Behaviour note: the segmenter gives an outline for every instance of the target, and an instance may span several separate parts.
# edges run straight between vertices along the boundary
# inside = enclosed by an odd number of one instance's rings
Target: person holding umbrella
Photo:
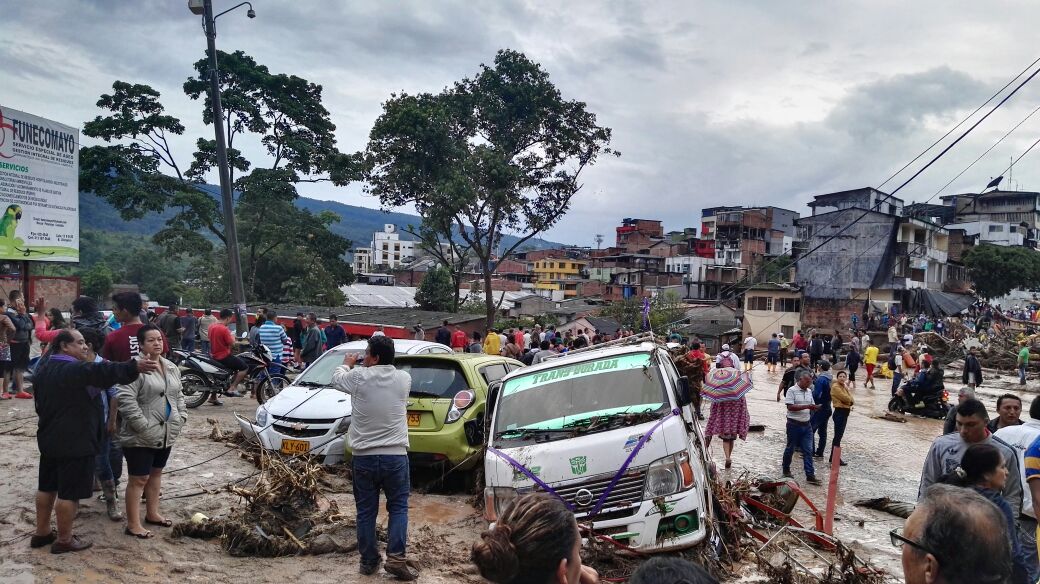
[[[731,457],[736,438],[746,440],[750,418],[745,396],[753,388],[749,374],[741,374],[736,367],[718,367],[708,373],[703,385],[702,397],[712,402],[705,433],[706,437],[706,445],[709,449],[713,436],[719,436],[723,443],[726,470],[731,468]]]

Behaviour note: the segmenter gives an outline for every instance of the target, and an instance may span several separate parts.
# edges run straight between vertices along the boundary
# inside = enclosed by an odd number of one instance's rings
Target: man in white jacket
[[[348,442],[352,450],[353,490],[357,512],[357,530],[358,546],[361,557],[360,574],[370,576],[378,570],[381,558],[377,548],[376,525],[380,490],[387,498],[388,526],[386,571],[402,580],[415,580],[419,574],[417,566],[405,558],[407,535],[410,476],[408,458],[407,404],[411,385],[411,376],[406,372],[397,370],[393,365],[395,353],[393,339],[379,334],[369,339],[362,367],[357,368],[358,356],[352,353],[346,354],[343,364],[333,373],[332,386],[353,396]]]
[[[1031,402],[1029,410],[1029,418],[1020,425],[1007,426],[996,431],[993,436],[1011,446],[1017,456],[1022,485],[1026,485],[1025,468],[1024,454],[1031,444],[1040,437],[1040,395]],[[1040,567],[1038,560],[1036,540],[1036,533],[1037,523],[1030,488],[1025,486],[1023,490],[1021,513],[1018,518],[1020,541],[1029,561],[1030,576],[1032,581],[1036,581]]]

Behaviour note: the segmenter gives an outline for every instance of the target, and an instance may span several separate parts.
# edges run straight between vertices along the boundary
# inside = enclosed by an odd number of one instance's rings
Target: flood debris
[[[749,556],[759,565],[768,578],[768,582],[790,584],[876,584],[886,581],[887,575],[883,570],[870,566],[841,540],[822,531],[822,515],[794,481],[776,481],[768,477],[752,478],[748,472],[727,483],[713,481],[716,509],[712,541],[717,543],[713,546],[723,570]],[[812,527],[803,526],[791,516],[799,501],[803,501],[814,514],[816,524]]]
[[[355,551],[357,547],[354,519],[341,514],[335,502],[326,499],[318,486],[323,471],[321,465],[302,457],[285,459],[260,450],[260,471],[252,488],[230,485],[225,488],[242,499],[243,505],[234,507],[225,517],[197,519],[173,525],[173,537],[219,538],[224,549],[233,556],[249,556],[270,557]]]
[[[885,512],[904,519],[908,518],[913,512],[915,508],[915,504],[891,500],[887,497],[880,497],[855,501],[853,504],[856,506]]]

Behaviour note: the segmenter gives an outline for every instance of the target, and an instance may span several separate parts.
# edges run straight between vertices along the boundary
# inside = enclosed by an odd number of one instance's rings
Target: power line
[[[967,116],[913,159],[880,184],[878,188],[889,182],[904,170],[931,150],[977,113],[1038,63],[1040,63],[1040,57],[1038,57]],[[920,170],[891,193],[887,194],[876,202],[876,208],[880,209],[880,204],[889,199],[930,166],[976,127],[1040,72],[1039,68],[1004,98],[990,111]],[[741,286],[741,282],[736,282],[727,287],[726,293],[730,294]],[[764,272],[766,268],[778,261],[779,256],[761,267],[759,271]],[[815,248],[793,261],[792,266],[796,265],[799,260],[815,251]],[[744,278],[745,282],[750,281],[750,272]],[[725,299],[731,299],[739,294],[734,294]],[[839,224],[835,223],[826,227],[835,227]],[[837,237],[841,232],[832,236]],[[862,216],[853,223],[863,218]],[[845,227],[851,227],[851,223]]]

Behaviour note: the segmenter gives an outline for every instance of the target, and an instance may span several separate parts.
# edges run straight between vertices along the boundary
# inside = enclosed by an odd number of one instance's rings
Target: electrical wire
[[[998,104],[922,168],[891,193],[886,194],[877,201],[876,208],[880,208],[880,204],[891,198],[900,190],[940,158],[962,139],[969,134],[983,121],[1040,72],[1039,68],[1001,100]],[[889,182],[904,170],[931,150],[939,143],[951,134],[1036,65],[1040,62],[1040,56],[1024,69],[946,133],[899,170],[883,182],[878,188]],[[749,282],[751,277],[750,273],[743,278],[744,284],[737,282],[732,284],[726,288],[727,300],[731,299],[740,294],[735,291]],[[780,256],[763,265],[758,272],[764,272],[766,268],[780,261]],[[798,261],[815,251],[817,247],[792,262],[791,266],[797,265]],[[838,223],[834,223],[826,228],[838,227]],[[860,216],[853,224],[864,217]],[[840,235],[841,231],[831,237]],[[851,223],[845,227],[851,227]]]

